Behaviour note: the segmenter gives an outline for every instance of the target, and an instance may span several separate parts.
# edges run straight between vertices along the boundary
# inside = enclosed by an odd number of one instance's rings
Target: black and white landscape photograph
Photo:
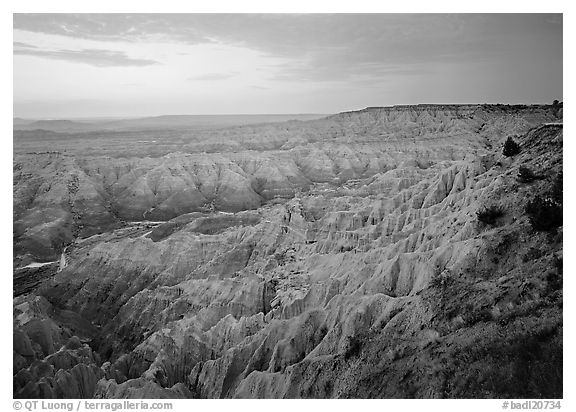
[[[508,407],[508,400],[529,399],[549,402],[544,409],[560,409],[563,389],[563,14],[427,13],[13,13],[12,259],[13,399],[53,400],[51,409],[64,409],[65,400],[220,399],[499,399],[489,411]],[[202,410],[191,402],[186,410]]]

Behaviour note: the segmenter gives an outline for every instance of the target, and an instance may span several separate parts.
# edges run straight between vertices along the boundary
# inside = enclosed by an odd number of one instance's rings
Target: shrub
[[[347,346],[346,350],[344,354],[344,358],[347,360],[352,357],[353,357],[357,356],[360,352],[362,347],[362,342],[360,337],[358,336],[349,336],[347,340]]]
[[[563,174],[559,173],[554,181],[553,185],[551,189],[551,198],[557,203],[561,205],[562,205],[563,201]]]
[[[463,317],[464,322],[467,326],[471,326],[477,323],[482,322],[490,322],[493,318],[491,311],[487,307],[481,308],[476,309],[469,305],[466,310]]]
[[[520,153],[520,146],[511,138],[513,137],[508,137],[504,145],[503,152],[504,156],[509,157],[516,155],[516,154]]]
[[[430,286],[439,289],[444,290],[448,287],[452,280],[452,278],[449,271],[445,270],[445,271],[436,270],[432,276],[430,280]]]
[[[517,178],[518,181],[522,183],[529,183],[539,178],[538,177],[538,176],[528,168],[524,166],[520,166],[519,171]]]
[[[532,247],[524,254],[524,255],[522,259],[523,262],[526,262],[536,260],[540,258],[545,254],[542,250]]]
[[[547,283],[547,292],[552,293],[554,292],[562,289],[562,277],[557,272],[553,271],[548,271],[545,278]]]
[[[486,224],[491,225],[495,224],[497,220],[505,214],[505,212],[503,208],[499,206],[489,206],[482,209],[476,212],[478,220],[482,223]]]
[[[558,116],[559,110],[562,108],[563,104],[557,100],[554,100],[552,104],[553,113],[557,118]]]
[[[525,210],[529,217],[529,220],[534,230],[541,231],[548,231],[560,226],[563,224],[562,209],[562,205],[557,203],[551,198],[544,198],[540,196],[536,196],[533,200],[529,201],[526,206]]]

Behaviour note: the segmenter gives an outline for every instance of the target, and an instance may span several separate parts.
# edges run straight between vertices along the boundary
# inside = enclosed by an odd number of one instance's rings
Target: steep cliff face
[[[227,129],[220,137],[238,150],[211,154],[176,153],[158,157],[116,159],[99,156],[41,154],[15,158],[15,222],[16,262],[53,258],[61,251],[54,238],[67,245],[67,266],[53,275],[40,276],[39,286],[28,287],[15,299],[14,348],[15,396],[252,398],[257,397],[559,397],[562,391],[562,227],[536,232],[526,212],[526,203],[538,195],[547,199],[562,172],[562,129],[551,107],[463,106],[420,106],[372,108],[296,125],[262,126],[260,139],[270,145],[270,150],[250,151],[258,135],[258,128]],[[515,135],[522,152],[509,159],[502,155],[502,144],[508,135]],[[477,212],[488,206],[498,206],[502,212],[490,224],[479,221]],[[531,169],[537,177],[529,182],[518,180],[520,166]],[[33,218],[43,206],[63,215],[59,221],[47,215]],[[63,184],[78,175],[78,188]],[[52,246],[40,249],[41,239]]]

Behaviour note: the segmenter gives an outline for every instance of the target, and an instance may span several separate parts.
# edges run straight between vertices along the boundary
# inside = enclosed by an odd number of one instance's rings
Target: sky
[[[549,103],[556,99],[562,100],[562,44],[563,18],[560,14],[130,14],[13,14],[14,117],[33,118],[134,117],[173,114],[241,114],[332,113],[374,106],[428,103]]]

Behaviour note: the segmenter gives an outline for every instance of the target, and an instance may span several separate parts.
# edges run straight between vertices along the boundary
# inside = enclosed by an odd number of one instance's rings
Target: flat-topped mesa
[[[461,104],[435,104],[430,104],[403,105],[383,106],[375,106],[369,107],[359,110],[343,112],[332,116],[337,116],[341,114],[354,113],[359,113],[373,111],[417,111],[440,110],[452,110],[491,109],[499,109],[503,111],[533,110],[536,109],[551,109],[556,107],[552,105],[542,104],[532,104],[528,105],[524,104],[491,104],[487,103]]]
[[[335,120],[348,120],[356,116],[371,115],[383,115],[385,116],[407,114],[405,113],[420,114],[424,113],[435,114],[453,115],[456,117],[463,116],[470,116],[470,118],[490,116],[496,116],[518,114],[522,115],[533,114],[538,114],[553,119],[562,118],[562,105],[549,105],[539,104],[529,105],[519,104],[515,105],[493,104],[419,104],[417,105],[400,105],[377,107],[369,107],[359,110],[342,112],[328,117],[326,119]]]
[[[327,121],[335,122],[344,132],[344,134],[370,137],[385,136],[396,140],[410,138],[460,138],[465,135],[475,139],[486,139],[498,144],[500,139],[509,135],[525,133],[533,127],[543,123],[556,122],[562,119],[563,112],[561,105],[513,105],[491,104],[423,104],[382,107],[370,107],[357,111],[344,112],[328,117]]]

